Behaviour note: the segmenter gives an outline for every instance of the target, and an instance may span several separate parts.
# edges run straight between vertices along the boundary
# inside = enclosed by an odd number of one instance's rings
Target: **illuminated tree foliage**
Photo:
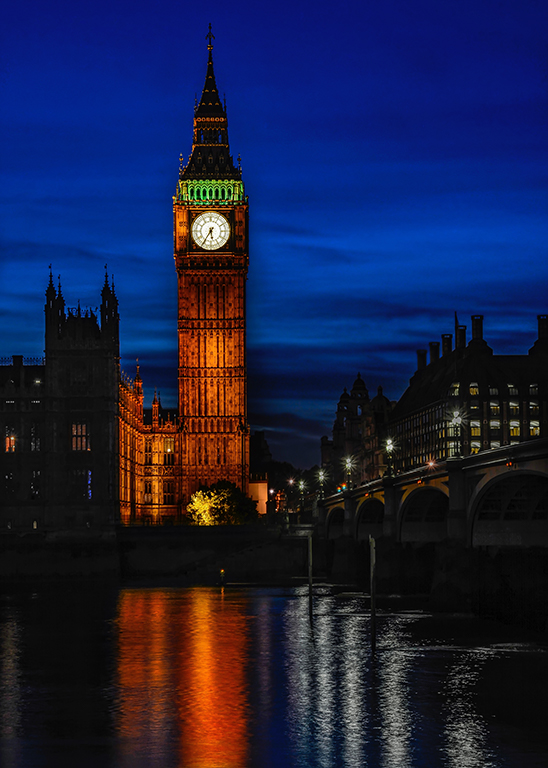
[[[207,488],[203,488],[194,493],[187,508],[187,513],[190,523],[197,525],[238,525],[252,523],[257,520],[256,502],[249,498],[234,484],[228,481],[220,481]]]

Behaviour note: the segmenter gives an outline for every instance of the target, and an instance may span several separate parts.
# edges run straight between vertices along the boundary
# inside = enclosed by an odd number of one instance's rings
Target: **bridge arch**
[[[476,500],[470,516],[471,522],[470,539],[472,547],[487,546],[539,546],[548,547],[548,476],[539,473],[516,470],[509,474],[493,478],[482,490]]]
[[[337,506],[330,510],[326,519],[326,539],[334,539],[342,537],[344,534],[344,525],[345,513],[344,508],[340,506]]]
[[[449,500],[448,495],[438,488],[424,487],[412,491],[405,499],[402,505],[400,513],[399,538],[400,542],[418,542],[423,543],[441,541],[447,537],[447,521],[449,506]]]
[[[363,540],[367,540],[370,535],[376,538],[382,536],[383,531],[384,509],[384,504],[380,499],[374,498],[368,498],[363,501],[356,512],[355,525],[355,537],[358,541]]]

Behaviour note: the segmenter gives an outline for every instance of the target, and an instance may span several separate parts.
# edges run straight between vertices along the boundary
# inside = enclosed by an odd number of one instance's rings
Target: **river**
[[[369,603],[361,594],[340,592],[327,585],[316,585],[311,626],[306,588],[121,588],[107,584],[73,584],[4,589],[0,596],[0,765],[4,768],[400,768],[539,768],[548,766],[548,738],[546,698],[548,687],[548,647],[538,638],[514,628],[464,615],[434,616],[421,611],[381,610],[377,618],[377,650],[371,655]]]

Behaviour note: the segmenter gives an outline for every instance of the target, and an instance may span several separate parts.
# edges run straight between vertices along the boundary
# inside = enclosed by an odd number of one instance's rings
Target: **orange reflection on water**
[[[196,768],[216,768],[221,765],[233,768],[246,768],[248,747],[248,692],[246,675],[248,656],[248,619],[236,594],[225,595],[221,590],[196,588],[187,590],[125,590],[120,595],[118,610],[118,644],[119,732],[123,751],[126,755],[137,752],[159,760],[177,753],[179,764]]]
[[[248,645],[247,640],[247,619],[237,602],[225,599],[224,593],[202,590],[192,590],[190,594],[189,615],[189,625],[192,629],[188,637],[186,690],[181,691],[182,697],[180,709],[181,725],[186,763],[201,768],[212,768],[222,764],[242,768],[246,765],[248,728],[247,724],[248,712],[246,674]]]
[[[145,740],[151,757],[161,757],[167,748],[166,741],[170,731],[169,725],[172,718],[173,703],[170,691],[170,681],[172,670],[169,649],[170,630],[173,629],[165,599],[165,593],[149,590],[134,590],[121,592],[118,607],[118,661],[117,665],[119,696],[119,733],[122,739],[123,751],[131,753]]]

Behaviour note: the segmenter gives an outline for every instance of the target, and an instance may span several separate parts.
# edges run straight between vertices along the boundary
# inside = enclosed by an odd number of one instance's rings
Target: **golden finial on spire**
[[[212,26],[210,22],[209,24],[209,30],[207,36],[206,34],[206,39],[208,39],[208,51],[211,53],[213,46],[212,42],[215,38],[212,32]]]

